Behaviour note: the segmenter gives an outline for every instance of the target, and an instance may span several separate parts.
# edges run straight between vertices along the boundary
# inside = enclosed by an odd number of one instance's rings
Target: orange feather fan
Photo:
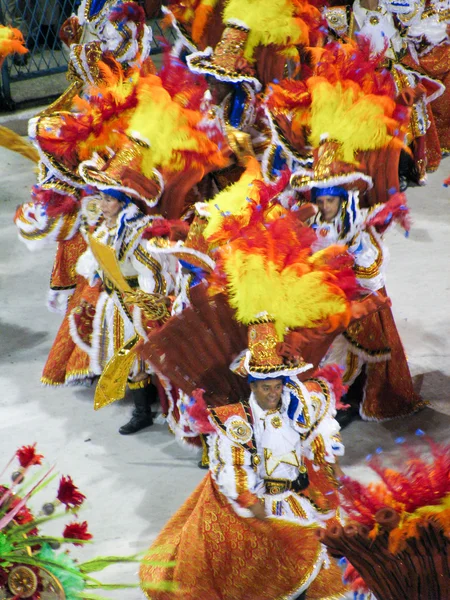
[[[22,32],[16,28],[0,25],[0,68],[6,57],[12,54],[25,54],[29,50],[25,47],[25,43]]]

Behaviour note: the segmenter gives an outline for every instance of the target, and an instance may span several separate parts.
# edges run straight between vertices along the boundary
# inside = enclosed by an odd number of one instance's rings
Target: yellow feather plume
[[[225,162],[218,148],[198,126],[202,118],[202,113],[184,108],[172,99],[169,93],[162,87],[161,80],[157,77],[146,78],[145,85],[140,86],[138,93],[139,102],[130,120],[127,132],[131,137],[141,139],[149,144],[151,148],[142,150],[142,171],[146,176],[150,176],[154,168],[165,168],[173,172],[179,172],[186,168],[188,162],[200,168],[206,165],[224,166]]]
[[[259,313],[266,312],[275,319],[277,333],[281,341],[287,328],[308,327],[316,327],[331,317],[340,316],[345,323],[348,319],[348,302],[342,292],[329,284],[329,277],[327,273],[313,270],[307,260],[304,267],[310,267],[310,271],[299,276],[298,265],[292,265],[281,271],[277,269],[276,265],[265,256],[238,251],[229,253],[224,262],[224,268],[228,279],[229,303],[237,312],[236,318],[244,324],[251,323]]]
[[[355,153],[360,150],[370,150],[382,147],[388,144],[392,137],[388,132],[388,125],[395,108],[395,101],[387,96],[378,96],[371,94],[365,94],[357,84],[349,81],[332,84],[322,77],[313,77],[307,83],[312,98],[310,124],[310,141],[314,147],[318,147],[323,135],[328,134],[328,139],[337,141],[342,144],[342,154],[341,159],[349,163],[355,162]]]
[[[292,46],[298,44],[308,44],[308,29],[306,25],[301,19],[295,18],[295,6],[288,0],[245,0],[227,0],[223,13],[223,20],[226,21],[235,19],[245,24],[250,30],[249,36],[244,56],[251,62],[255,48],[259,45],[266,46],[272,44],[283,46]]]
[[[225,214],[231,214],[236,217],[242,216],[243,218],[247,214],[249,204],[247,200],[249,197],[253,199],[258,192],[252,189],[252,185],[255,179],[259,179],[261,175],[260,167],[256,159],[250,157],[246,170],[242,175],[239,181],[227,187],[208,202],[209,213],[208,224],[204,231],[204,237],[207,239],[217,234],[223,222]]]

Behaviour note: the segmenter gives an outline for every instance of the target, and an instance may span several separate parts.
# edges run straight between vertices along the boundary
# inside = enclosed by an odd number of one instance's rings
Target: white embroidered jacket
[[[339,426],[335,419],[335,398],[329,385],[324,379],[310,380],[304,384],[293,376],[284,386],[280,409],[275,411],[262,411],[252,394],[248,403],[230,405],[211,410],[211,421],[218,432],[208,437],[210,468],[213,479],[240,516],[251,518],[252,514],[248,507],[255,503],[256,498],[264,498],[268,516],[297,520],[306,525],[323,522],[334,515],[334,510],[321,508],[310,498],[315,494],[311,486],[305,490],[305,494],[288,489],[277,494],[273,484],[269,493],[266,479],[290,481],[296,481],[307,458],[310,471],[326,468],[327,463],[335,463],[335,457],[344,453],[338,432]]]
[[[317,249],[324,248],[334,244],[348,245],[348,251],[354,258],[354,271],[359,284],[364,288],[371,291],[377,291],[385,286],[385,270],[389,257],[388,250],[379,234],[371,227],[365,224],[383,206],[378,206],[374,209],[368,210],[359,208],[358,198],[355,193],[349,192],[349,206],[345,210],[341,208],[334,220],[330,223],[322,221],[319,211],[310,221],[310,225],[316,229],[318,241]],[[343,222],[346,215],[356,215],[352,220],[347,234],[343,234]]]

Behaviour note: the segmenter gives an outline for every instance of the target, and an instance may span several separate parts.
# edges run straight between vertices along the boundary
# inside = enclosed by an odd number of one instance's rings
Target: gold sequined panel
[[[92,374],[89,368],[90,362],[89,356],[75,344],[70,334],[69,315],[73,309],[77,307],[82,300],[85,289],[90,293],[92,304],[95,305],[95,300],[94,295],[98,295],[99,287],[91,288],[83,278],[79,276],[77,285],[74,293],[69,300],[68,309],[54,341],[45,365],[42,376],[42,382],[48,385],[63,385],[69,379],[79,379]]]
[[[73,288],[76,284],[79,278],[76,272],[76,266],[78,259],[86,249],[86,244],[81,234],[78,232],[72,239],[59,242],[51,276],[50,287],[54,290],[60,290]]]
[[[351,352],[347,352],[346,363],[346,368],[345,372],[343,376],[343,382],[346,384],[351,381],[352,381],[355,376],[357,368],[359,363],[358,358],[355,354]]]
[[[243,55],[249,31],[239,27],[227,27],[224,32],[222,38],[216,46],[214,53],[213,61],[216,66],[221,67],[225,69],[234,70],[235,66],[236,58]]]
[[[236,490],[238,495],[242,494],[249,489],[248,483],[248,479],[246,471],[243,467],[245,459],[245,453],[244,449],[236,446],[231,447],[232,459],[235,471],[235,480]]]
[[[309,586],[309,581],[320,560],[320,545],[315,535],[315,527],[302,527],[294,523],[272,519],[264,521],[239,517],[227,500],[218,490],[209,474],[191,496],[170,520],[155,541],[146,557],[148,561],[159,561],[158,565],[144,564],[140,570],[141,582],[155,584],[171,580],[179,585],[180,591],[175,593],[162,589],[144,591],[150,600],[204,600],[217,599],[219,589],[221,600],[246,600],[250,597],[260,600],[281,600],[293,595],[304,584]],[[344,590],[339,569],[332,564],[329,570],[321,569],[316,580],[322,596],[311,596],[325,599],[340,595]],[[175,567],[164,566],[164,561],[175,560]],[[270,566],[270,575],[266,575]]]
[[[325,446],[323,438],[321,435],[318,435],[313,441],[311,445],[314,456],[314,463],[323,465],[326,463],[325,456]]]
[[[283,360],[276,351],[278,340],[273,322],[261,322],[254,324],[250,324],[248,328],[248,338],[249,348],[252,356],[251,363],[252,368],[256,370],[263,371],[266,369],[272,369],[283,364]]]
[[[339,159],[340,149],[339,143],[333,141],[327,140],[327,142],[321,145],[318,150],[318,158],[315,162],[314,167],[314,176],[316,180],[325,180],[336,175],[333,169],[334,162]]]

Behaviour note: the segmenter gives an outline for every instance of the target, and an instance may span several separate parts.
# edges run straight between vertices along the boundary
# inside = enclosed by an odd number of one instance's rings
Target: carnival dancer
[[[402,61],[405,65],[419,72],[441,82],[445,87],[444,93],[433,101],[431,105],[433,117],[435,121],[441,151],[444,155],[450,152],[450,102],[450,40],[448,30],[448,26],[450,22],[450,8],[447,3],[434,0],[427,2],[420,0],[406,0],[401,3],[385,0],[386,8],[396,16],[403,34],[408,44],[409,52]],[[439,162],[435,159],[431,163],[433,167]],[[436,144],[435,153],[439,150]]]
[[[412,166],[408,158],[408,154],[403,154],[402,161],[400,165],[400,175],[402,179],[402,191],[406,188],[408,179],[422,185],[426,183],[426,169],[435,169],[439,164],[441,157],[439,143],[433,118],[430,118],[431,110],[430,104],[444,92],[444,87],[440,82],[403,65],[403,60],[408,50],[406,41],[400,34],[392,15],[379,0],[356,0],[353,4],[354,33],[369,39],[373,53],[384,55],[386,60],[386,65],[389,69],[395,82],[398,95],[402,94],[409,88],[413,89],[412,102],[412,112],[408,132],[408,143],[412,150],[414,159]]]
[[[282,78],[290,65],[300,60],[296,46],[309,43],[309,28],[303,17],[304,3],[296,3],[289,0],[271,0],[263,2],[226,0],[223,10],[223,31],[220,39],[214,48],[209,47],[189,54],[186,58],[189,68],[193,71],[207,76],[211,94],[211,118],[220,125],[236,158],[235,163],[222,172],[215,172],[213,176],[214,185],[211,193],[204,199],[209,199],[228,185],[237,181],[242,174],[245,167],[241,157],[253,153],[263,165],[263,171],[271,172],[272,164],[266,166],[268,159],[264,157],[270,144],[270,131],[258,93],[273,81]],[[202,26],[208,29],[208,19]],[[276,165],[281,172],[283,165]],[[214,19],[210,27],[216,27]]]
[[[310,140],[315,149],[312,169],[299,168],[291,177],[291,186],[301,193],[310,192],[319,209],[312,223],[317,235],[317,247],[326,247],[330,244],[344,244],[354,259],[354,271],[360,285],[367,290],[385,295],[385,266],[387,255],[381,236],[389,225],[397,219],[408,227],[406,200],[403,195],[393,195],[385,205],[380,204],[367,211],[360,210],[359,198],[373,185],[371,177],[364,173],[355,158],[361,148],[368,152],[393,143],[390,131],[396,121],[390,122],[386,117],[393,114],[394,103],[390,98],[365,94],[363,90],[353,86],[350,94],[346,89],[345,80],[334,84],[320,77],[311,77],[308,82],[311,98]],[[390,308],[385,306],[382,310],[352,324],[333,344],[331,354],[325,359],[345,366],[344,383],[359,386],[354,409],[366,420],[381,420],[407,415],[419,409],[423,404],[415,392],[406,359]],[[350,413],[343,417],[347,423]]]
[[[114,120],[119,114],[123,122],[129,89],[112,89],[110,73],[117,61],[123,61],[125,70],[130,65],[145,65],[146,70],[152,70],[148,56],[151,33],[146,26],[144,13],[136,3],[116,1],[93,2],[84,0],[76,15],[67,20],[62,29],[61,36],[72,52],[69,68],[70,86],[59,99],[29,122],[29,135],[38,152],[39,167],[37,185],[33,188],[31,200],[18,208],[15,218],[20,240],[32,251],[47,245],[56,245],[56,255],[50,280],[48,308],[65,316],[50,351],[41,379],[44,384],[54,386],[69,384],[91,384],[96,375],[90,367],[89,357],[80,346],[76,345],[70,335],[69,313],[74,309],[80,310],[78,326],[83,337],[87,338],[90,334],[89,326],[85,331],[81,323],[82,317],[93,314],[98,294],[98,286],[88,289],[85,280],[76,273],[75,266],[79,257],[86,249],[86,243],[79,228],[82,218],[92,226],[98,218],[95,196],[84,190],[85,184],[77,171],[81,158],[75,149],[76,144],[71,144],[71,152],[54,153],[55,148],[65,143],[71,115],[79,111],[73,104],[79,93],[87,103],[92,97],[88,90],[89,85],[100,86],[104,93],[107,79],[110,87],[106,96],[115,106],[114,114],[90,115],[93,121],[102,122],[103,130],[96,133],[102,135],[108,127],[112,129]],[[79,128],[76,136],[77,144],[83,143],[91,133],[90,148],[94,150],[91,128],[84,139]],[[115,33],[112,39],[120,38],[121,43],[112,44],[110,27]],[[61,133],[57,125],[66,126],[66,134]]]
[[[157,548],[174,548],[171,558],[176,560],[175,569],[147,566],[140,568],[143,585],[169,579],[179,583],[184,598],[267,600],[279,597],[318,599],[336,597],[343,591],[338,570],[314,536],[314,527],[335,517],[332,466],[336,455],[342,452],[337,423],[332,419],[333,389],[327,381],[320,377],[302,384],[295,377],[296,368],[283,365],[276,353],[267,324],[261,323],[264,332],[257,333],[258,325],[250,329],[253,337],[252,349],[264,344],[264,364],[259,365],[253,356],[248,366],[252,390],[249,401],[209,411],[211,423],[202,431],[209,433],[210,459],[210,472],[197,489],[161,532],[148,556],[151,561],[160,556]],[[150,591],[147,596],[159,600],[173,597],[170,593]],[[327,479],[327,460],[331,468]],[[197,559],[192,562],[192,551]],[[267,563],[273,567],[267,572]]]
[[[20,230],[32,228],[36,239],[59,240],[75,236],[80,242],[77,252],[66,244],[59,254],[58,274],[71,273],[70,288],[76,284],[76,299],[71,304],[70,311],[83,340],[88,341],[95,307],[94,288],[89,288],[89,297],[83,295],[88,289],[83,281],[74,277],[76,260],[86,248],[85,242],[77,231],[80,221],[80,201],[66,197],[69,189],[75,190],[78,196],[85,193],[86,182],[78,171],[80,163],[97,153],[100,163],[125,146],[130,152],[120,153],[123,160],[122,184],[127,186],[127,174],[132,173],[132,189],[155,200],[150,203],[141,203],[144,212],[179,220],[189,206],[188,193],[208,170],[225,165],[226,161],[219,147],[223,139],[219,133],[214,139],[214,127],[207,130],[215,142],[198,126],[203,117],[199,109],[203,88],[197,89],[195,78],[184,66],[183,90],[180,77],[176,82],[165,75],[164,86],[161,79],[138,69],[125,69],[112,59],[107,63],[99,62],[100,70],[106,79],[86,89],[83,98],[75,96],[71,110],[54,111],[51,115],[41,115],[31,124],[31,132],[44,167],[40,170],[40,188],[50,195],[53,184],[60,193],[53,193],[51,203],[40,202],[24,207],[16,221]],[[94,372],[85,365],[77,365],[76,372],[66,372],[67,354],[59,349],[69,350],[72,344],[67,312],[62,328],[55,341],[53,352],[44,374],[44,382],[52,384],[70,383],[83,377],[89,381],[98,373],[98,361]],[[63,284],[56,283],[58,296],[67,295],[61,287],[68,284],[66,277]],[[126,171],[133,159],[140,164]],[[94,160],[94,168],[98,170],[103,168]],[[85,346],[79,343],[78,348],[80,353]],[[140,139],[129,141],[132,134]],[[94,213],[94,224],[99,218]],[[58,197],[62,206],[56,206]],[[82,302],[76,308],[74,302]],[[91,317],[85,321],[88,312]]]
[[[118,152],[108,163],[85,161],[80,167],[80,173],[90,185],[96,184],[101,191],[99,204],[101,217],[93,233],[86,236],[90,248],[78,259],[77,270],[93,287],[99,276],[102,282],[102,290],[97,301],[92,322],[92,331],[88,343],[79,337],[74,319],[72,331],[75,340],[90,356],[92,370],[97,375],[101,375],[107,364],[113,361],[119,351],[126,345],[130,351],[132,342],[137,336],[146,337],[145,329],[153,325],[143,302],[138,299],[143,292],[160,303],[160,310],[155,308],[153,322],[168,315],[167,298],[173,291],[176,266],[171,258],[153,256],[149,244],[143,236],[151,221],[137,206],[156,204],[160,191],[157,180],[149,181],[146,195],[142,190],[142,175],[137,173],[141,183],[140,193],[123,184],[124,156]],[[131,420],[118,431],[124,435],[134,433],[152,424],[151,402],[156,399],[157,391],[151,381],[152,367],[135,358],[129,366],[128,384],[135,406]],[[111,274],[106,265],[98,264],[98,243],[113,249],[121,274],[132,291],[136,292],[126,295]],[[131,176],[131,167],[128,165],[128,184]]]
[[[86,250],[87,246],[80,230],[82,218],[88,226],[93,226],[98,218],[95,195],[86,195],[79,189],[53,176],[45,183],[34,186],[30,202],[25,203],[18,207],[14,219],[20,239],[32,252],[54,243],[57,248],[50,279],[50,287],[47,299],[47,307],[52,312],[63,315],[63,320],[51,348],[40,381],[45,385],[55,386],[64,385],[91,385],[96,375],[91,369],[89,357],[82,348],[76,345],[70,335],[69,313],[82,302],[85,314],[94,311],[99,290],[97,286],[91,289],[89,294],[85,294],[87,286],[86,281],[76,273],[75,266],[78,259]]]
[[[382,420],[406,415],[422,407],[423,403],[415,391],[405,355],[390,307],[385,307],[379,312],[354,323],[334,342],[327,360],[347,365],[343,378],[345,384],[351,386],[345,400],[351,405],[349,409],[340,413],[338,420],[342,426],[349,423],[358,413],[366,420]],[[395,197],[381,209],[374,211],[361,211],[356,194],[348,185],[334,185],[325,187],[313,187],[312,192],[319,210],[311,225],[317,230],[319,244],[345,243],[355,258],[355,270],[359,283],[365,288],[386,295],[385,282],[385,269],[387,258],[387,251],[380,234],[386,230],[386,224],[394,223],[399,213],[401,219],[406,217],[405,198]],[[351,220],[351,215],[358,215],[349,228],[345,227]]]
[[[335,517],[335,505],[333,464],[343,451],[334,417],[340,379],[339,370],[333,368],[301,383],[298,377],[312,369],[283,339],[287,327],[308,326],[314,328],[325,322],[331,331],[350,319],[350,297],[355,291],[353,274],[341,266],[342,247],[328,248],[315,255],[310,249],[311,230],[300,225],[294,214],[263,202],[250,204],[251,216],[247,225],[236,226],[236,215],[225,215],[216,226],[216,233],[230,238],[216,253],[217,263],[210,286],[227,290],[228,303],[236,309],[236,318],[248,327],[248,350],[241,353],[231,365],[235,373],[248,379],[252,391],[250,400],[207,410],[200,389],[192,394],[196,400],[188,410],[193,426],[208,434],[210,472],[194,493],[168,523],[156,540],[148,556],[150,561],[161,554],[175,561],[174,569],[147,565],[140,568],[143,586],[168,579],[179,584],[184,598],[241,599],[267,600],[280,597],[317,599],[333,597],[343,592],[336,568],[311,537],[314,527]],[[171,593],[151,590],[147,596],[161,600],[171,598]],[[274,566],[267,577],[261,576],[269,563]]]

